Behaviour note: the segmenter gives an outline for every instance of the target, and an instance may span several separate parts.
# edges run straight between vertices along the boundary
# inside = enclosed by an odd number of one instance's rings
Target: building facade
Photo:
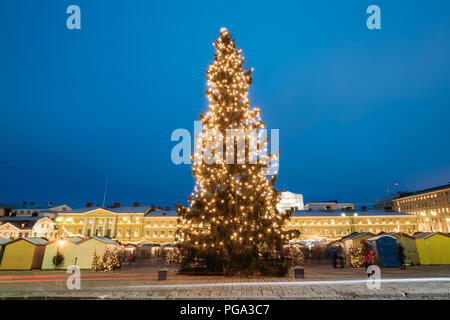
[[[46,217],[0,217],[0,238],[13,239],[25,237],[43,237],[48,239],[52,239],[57,237],[58,232],[54,222],[50,218]]]
[[[136,204],[130,207],[121,207],[119,203],[112,207],[95,207],[89,206],[82,208],[73,210],[59,214],[55,220],[58,224],[59,234],[65,236],[78,236],[82,237],[95,236],[107,237],[125,243],[169,243],[174,241],[178,218],[176,211],[167,211],[156,209],[154,212],[150,206],[140,206]]]
[[[49,202],[43,205],[36,204],[32,202],[28,203],[29,202],[25,202],[20,206],[11,209],[12,216],[47,216],[52,218],[60,212],[65,212],[71,210],[69,206],[65,204],[56,204]]]
[[[336,240],[356,232],[367,232],[375,234],[383,232],[403,232],[409,234],[413,234],[418,231],[417,216],[399,212],[387,212],[382,210],[346,211],[337,210],[333,211],[309,210],[300,211],[294,212],[290,220],[286,225],[286,230],[293,230],[295,229],[300,231],[300,238],[296,240],[313,241],[327,241]]]
[[[354,204],[352,203],[340,203],[336,200],[332,201],[314,202],[310,202],[305,205],[305,210],[344,210],[348,209],[349,210],[353,210],[354,208]]]
[[[285,191],[287,192],[281,192],[280,198],[280,202],[276,206],[278,211],[281,212],[292,209],[293,211],[304,210],[303,194],[296,194],[291,192]]]
[[[419,231],[424,232],[439,232],[450,233],[450,184],[441,186],[418,191],[410,195],[398,198],[393,200],[394,204],[394,211],[409,213],[418,217],[418,223]]]
[[[87,207],[60,214],[56,220],[59,225],[60,236],[78,236],[82,237],[93,236],[105,236],[123,243],[157,243],[157,244],[174,242],[178,219],[177,212],[160,210],[152,211],[150,207],[115,207],[110,208],[98,207]],[[337,210],[333,211],[311,210],[300,210],[293,213],[291,219],[285,226],[286,230],[299,230],[301,234],[297,240],[322,241],[339,239],[355,232],[370,232],[376,234],[383,232],[401,232],[412,234],[418,231],[416,216],[398,212],[388,212],[380,210],[347,211]]]

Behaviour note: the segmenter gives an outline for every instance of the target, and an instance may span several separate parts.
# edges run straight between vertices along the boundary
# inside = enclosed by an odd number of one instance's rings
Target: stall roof
[[[349,240],[356,239],[360,237],[366,235],[368,235],[374,238],[375,234],[368,232],[356,232],[354,233],[349,235],[342,238],[341,240]]]
[[[0,245],[3,245],[8,243],[12,241],[12,239],[0,239]]]
[[[93,236],[91,238],[101,241],[105,243],[112,244],[119,244],[115,241],[105,237]]]
[[[444,233],[438,232],[420,232],[415,234],[414,233],[414,238],[419,239],[425,239],[438,234],[448,237],[450,237],[449,235]]]

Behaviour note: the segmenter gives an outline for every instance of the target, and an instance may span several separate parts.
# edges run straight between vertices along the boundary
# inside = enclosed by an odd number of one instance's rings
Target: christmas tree
[[[282,244],[298,235],[298,231],[283,232],[283,227],[286,220],[290,218],[291,211],[277,212],[276,205],[279,201],[278,193],[275,188],[276,173],[269,178],[265,169],[277,155],[267,154],[267,137],[264,133],[265,124],[261,120],[259,108],[251,108],[248,94],[248,90],[252,82],[252,69],[243,68],[244,58],[227,29],[221,28],[219,39],[213,43],[215,48],[214,61],[206,72],[208,86],[206,93],[209,103],[208,111],[201,114],[202,132],[196,136],[196,149],[193,156],[194,162],[192,169],[196,183],[187,208],[178,203],[177,209],[180,217],[177,238],[182,258],[181,271],[192,270],[250,272],[264,269],[264,263],[278,269],[278,262],[283,262]],[[211,148],[211,131],[217,136],[226,137],[226,153],[220,143]],[[244,148],[239,148],[238,138],[243,136]],[[240,135],[232,136],[230,132],[236,133],[238,130]]]

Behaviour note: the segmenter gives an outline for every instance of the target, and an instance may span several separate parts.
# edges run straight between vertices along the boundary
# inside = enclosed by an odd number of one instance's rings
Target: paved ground
[[[292,274],[284,278],[252,277],[241,278],[220,276],[190,276],[176,274],[175,269],[169,270],[169,279],[165,281],[157,281],[157,267],[138,268],[106,273],[98,273],[91,271],[81,271],[81,290],[68,290],[66,282],[69,275],[61,271],[30,271],[26,272],[8,271],[0,271],[0,298],[5,299],[17,298],[38,299],[58,299],[63,298],[86,299],[450,299],[450,266],[425,266],[409,267],[405,270],[397,269],[382,269],[381,279],[381,289],[368,289],[367,284],[367,277],[364,269],[334,269],[329,266],[306,266],[305,271],[305,279],[295,279]]]

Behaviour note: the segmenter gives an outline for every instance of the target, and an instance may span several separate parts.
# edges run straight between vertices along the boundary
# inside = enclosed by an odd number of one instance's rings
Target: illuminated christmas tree
[[[251,272],[266,269],[268,265],[277,270],[283,262],[282,244],[299,235],[297,231],[284,232],[283,227],[291,212],[277,212],[276,205],[279,201],[278,193],[275,188],[276,171],[269,178],[264,168],[269,167],[271,159],[276,161],[278,154],[267,154],[267,137],[264,132],[265,125],[261,120],[259,108],[251,108],[248,94],[248,90],[252,82],[252,69],[243,68],[244,59],[227,29],[221,28],[219,39],[213,43],[215,48],[214,61],[206,72],[208,86],[206,93],[209,103],[208,111],[199,115],[202,126],[202,133],[196,136],[196,149],[193,156],[194,162],[192,169],[196,183],[193,192],[189,198],[190,205],[186,207],[179,204],[177,208],[180,217],[177,238],[182,258],[180,270],[194,270]],[[230,129],[240,130],[240,136],[230,135]],[[239,148],[239,138],[243,137],[244,147]],[[223,141],[216,139],[220,135]],[[226,145],[222,147],[221,141]]]

